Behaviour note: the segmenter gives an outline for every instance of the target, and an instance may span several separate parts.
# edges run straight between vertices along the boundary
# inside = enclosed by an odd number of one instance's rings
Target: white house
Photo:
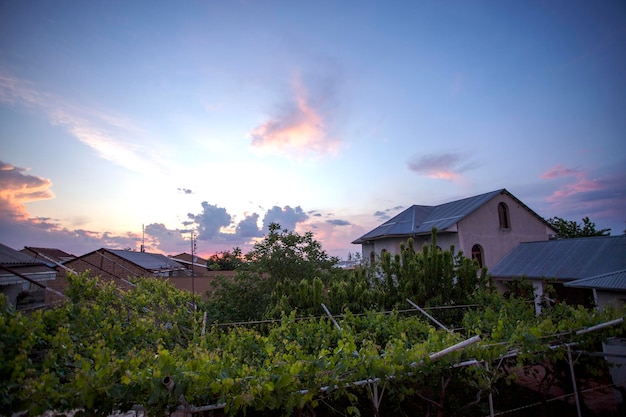
[[[361,245],[363,258],[372,260],[386,250],[394,254],[400,252],[400,244],[410,238],[414,239],[416,249],[430,241],[432,228],[437,228],[437,245],[442,248],[454,247],[456,252],[461,252],[477,260],[481,266],[489,268],[494,265],[521,242],[536,241],[546,241],[557,232],[545,220],[505,189],[495,191],[434,206],[414,205],[352,242]]]

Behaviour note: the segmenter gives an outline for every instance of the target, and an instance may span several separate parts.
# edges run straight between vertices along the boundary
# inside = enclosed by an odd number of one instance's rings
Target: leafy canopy
[[[590,221],[589,217],[584,217],[581,224],[575,221],[566,220],[559,217],[552,217],[546,221],[557,230],[556,239],[562,239],[586,237],[601,236],[606,236],[610,235],[611,228],[597,230],[594,222]]]

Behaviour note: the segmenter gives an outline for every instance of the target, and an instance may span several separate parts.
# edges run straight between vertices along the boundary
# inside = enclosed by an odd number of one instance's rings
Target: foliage
[[[265,278],[271,286],[281,282],[305,279],[309,281],[318,276],[325,280],[329,277],[332,267],[337,263],[338,259],[330,256],[322,249],[320,242],[314,239],[312,232],[307,232],[303,235],[285,229],[281,230],[280,224],[273,223],[269,224],[269,231],[262,241],[256,243],[251,251],[245,255],[246,262],[245,269]]]
[[[241,249],[236,247],[231,251],[223,251],[213,255],[206,260],[207,268],[214,271],[231,271],[235,270],[241,266],[243,261],[243,257]]]
[[[487,290],[476,291],[483,307],[469,311],[464,317],[465,331],[454,334],[434,328],[419,315],[395,312],[387,314],[370,311],[359,316],[349,313],[336,317],[341,329],[336,328],[327,317],[298,319],[294,311],[277,322],[255,327],[209,325],[205,330],[202,323],[203,305],[194,312],[191,294],[177,290],[165,281],[138,279],[136,288],[122,292],[112,286],[84,276],[70,277],[69,300],[58,307],[24,315],[0,303],[0,407],[6,415],[26,410],[30,415],[39,415],[48,410],[67,411],[83,408],[86,414],[103,416],[139,405],[146,407],[149,415],[162,415],[186,404],[198,405],[224,404],[226,414],[233,415],[259,410],[271,411],[273,415],[292,415],[299,410],[338,405],[354,414],[367,405],[375,380],[389,403],[418,410],[418,414],[442,414],[484,415],[484,396],[493,382],[508,375],[498,366],[501,356],[514,350],[522,353],[513,359],[518,366],[563,357],[563,350],[549,348],[549,344],[576,341],[584,345],[610,333],[618,335],[622,327],[578,336],[571,331],[608,320],[610,316],[561,304],[555,305],[535,317],[532,305],[515,298],[507,299]],[[431,355],[476,334],[481,335],[481,342],[450,353],[435,360]],[[482,365],[457,367],[453,365],[473,358],[490,364],[489,373]]]
[[[225,321],[257,320],[266,317],[279,317],[283,310],[288,312],[301,304],[306,311],[305,304],[309,302],[308,292],[319,287],[319,279],[326,286],[341,272],[333,266],[339,261],[326,253],[311,232],[300,234],[286,230],[281,230],[280,224],[272,223],[269,227],[269,231],[262,241],[256,243],[251,251],[245,255],[245,262],[240,264],[235,279],[222,278],[214,281],[214,290],[211,298],[213,302],[211,320]]]
[[[611,228],[597,230],[594,222],[590,221],[589,217],[584,217],[581,224],[575,221],[566,220],[559,217],[553,217],[547,220],[548,223],[557,230],[556,239],[561,239],[598,236],[606,236],[610,235]]]
[[[322,302],[335,312],[342,312],[346,309],[354,313],[360,313],[370,310],[388,310],[408,307],[407,298],[421,306],[448,306],[469,304],[478,290],[492,287],[485,270],[481,270],[476,262],[452,250],[442,250],[437,247],[436,230],[433,230],[431,242],[417,251],[411,238],[401,246],[401,254],[392,257],[388,252],[384,253],[379,262],[372,265],[361,265],[351,272],[332,267],[338,260],[327,255],[310,233],[303,235],[280,229],[280,225],[272,224],[269,233],[263,241],[256,244],[252,252],[246,255],[246,263],[242,265],[234,279],[220,278],[214,281],[215,291],[211,294],[210,321],[243,321],[277,317],[295,311],[305,316],[318,314]],[[439,313],[440,318],[452,325],[460,323],[462,310],[449,311]]]

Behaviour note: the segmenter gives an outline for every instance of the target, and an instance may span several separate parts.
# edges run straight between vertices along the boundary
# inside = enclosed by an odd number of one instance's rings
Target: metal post
[[[490,374],[489,373],[489,363],[485,361],[485,367],[488,375],[489,387],[489,393],[488,397],[490,413],[490,417],[494,417],[494,407],[493,403],[492,384],[492,378]]]
[[[452,331],[448,329],[441,323],[432,316],[409,299],[407,297],[406,301],[423,314],[436,324],[441,328],[451,333],[452,333]]]
[[[324,303],[321,304],[321,305],[323,309],[330,319],[333,322],[337,329],[341,331],[342,330],[340,326],[336,321]]]
[[[567,348],[568,360],[570,366],[570,370],[572,381],[572,385],[573,387],[575,400],[577,409],[577,413],[578,417],[582,417],[581,411],[576,382],[574,369],[572,356],[571,353],[571,349],[569,344],[567,344],[566,347]]]

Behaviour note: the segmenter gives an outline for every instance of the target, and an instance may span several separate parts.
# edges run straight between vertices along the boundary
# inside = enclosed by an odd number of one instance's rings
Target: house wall
[[[491,268],[520,243],[524,242],[548,240],[551,232],[545,224],[515,200],[506,194],[500,194],[463,219],[458,224],[458,251],[463,251],[466,257],[471,257],[472,245],[479,244],[483,250],[484,267]],[[509,209],[510,229],[500,229],[498,210],[499,202],[504,202]]]
[[[206,271],[206,275],[193,277],[178,277],[166,279],[178,289],[192,292],[192,287],[194,292],[201,295],[203,299],[206,299],[206,291],[212,292],[213,288],[211,283],[219,276],[231,279],[236,275],[236,271]]]
[[[378,261],[379,258],[384,249],[393,254],[400,253],[400,245],[407,242],[408,237],[395,237],[389,238],[371,241],[371,243],[362,245],[362,258],[366,260],[371,260],[371,253],[374,252]],[[416,251],[420,251],[423,245],[427,243],[430,239],[425,236],[421,237],[414,237],[414,248]]]
[[[56,277],[55,279],[47,282],[47,287],[59,292],[65,294],[69,283],[67,279],[67,271],[59,267],[58,266]],[[46,291],[45,304],[50,305],[55,304],[64,300],[65,298],[51,291]]]
[[[17,304],[17,297],[19,293],[23,291],[27,291],[30,287],[30,283],[26,281],[16,284],[2,285],[0,288],[1,292],[8,298],[10,304],[14,306]]]
[[[383,250],[389,251],[392,255],[395,254],[400,253],[400,244],[406,244],[409,237],[393,237],[395,238],[390,238],[375,240],[368,244],[362,244],[362,257],[369,261],[372,250],[375,254],[377,259],[379,258]],[[449,250],[453,245],[456,253],[458,253],[459,244],[456,233],[443,233],[437,235],[437,246],[444,250]],[[423,246],[429,244],[431,240],[430,235],[425,235],[421,236],[413,236],[414,244],[413,244],[415,252],[419,252],[422,250]]]
[[[96,251],[63,264],[67,267],[72,269],[77,273],[82,273],[89,270],[92,277],[99,277],[103,282],[111,281],[115,281],[117,285],[125,287],[129,285],[123,281],[133,277],[143,277],[152,275],[149,272],[133,263],[108,252],[102,253]]]
[[[603,291],[596,288],[594,296],[597,307],[601,311],[609,307],[615,308],[624,313],[626,310],[626,294],[619,292]]]

